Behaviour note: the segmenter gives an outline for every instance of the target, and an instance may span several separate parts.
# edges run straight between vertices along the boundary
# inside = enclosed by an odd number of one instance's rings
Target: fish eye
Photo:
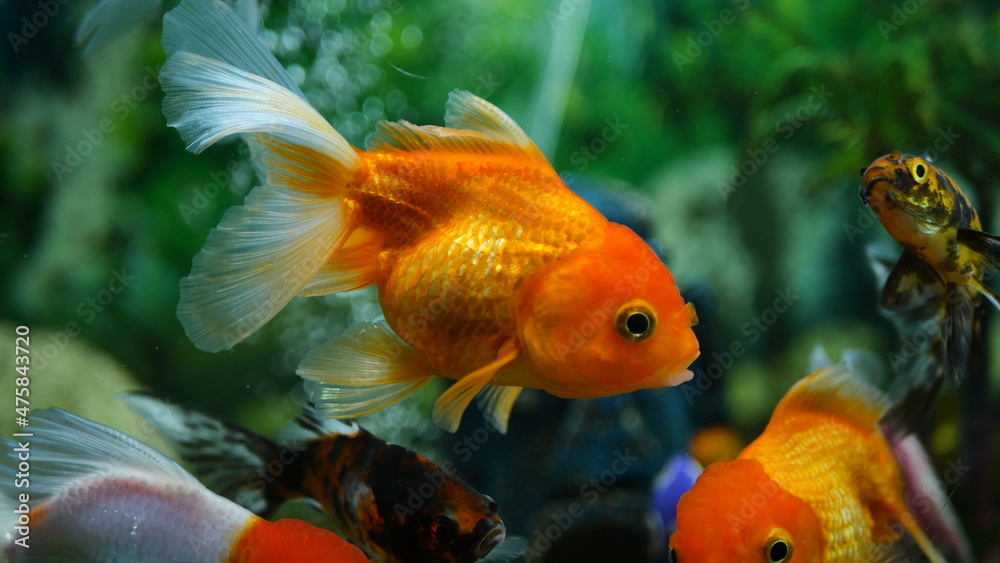
[[[670,563],[678,563],[679,561],[678,556],[676,551],[673,547],[669,547],[669,559]]]
[[[630,343],[637,343],[649,338],[656,330],[656,316],[649,304],[640,300],[632,300],[621,306],[616,314],[615,321],[615,328],[621,338]]]
[[[498,513],[498,506],[495,500],[491,497],[487,495],[484,495],[486,500],[488,504],[487,510],[492,513]]]
[[[928,168],[923,161],[919,160],[910,166],[911,174],[914,180],[919,183],[925,183],[929,178]]]
[[[766,561],[770,563],[783,563],[788,561],[791,559],[792,551],[792,547],[790,543],[784,539],[778,538],[770,541],[765,549],[765,553]]]
[[[451,545],[457,539],[458,533],[458,527],[456,522],[452,518],[441,516],[436,518],[431,528],[434,538],[437,542],[443,545]]]

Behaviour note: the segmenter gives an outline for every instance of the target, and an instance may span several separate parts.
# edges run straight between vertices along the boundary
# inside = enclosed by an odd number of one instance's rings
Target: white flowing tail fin
[[[169,125],[175,127],[195,153],[230,135],[239,133],[249,143],[265,182],[251,191],[243,205],[231,208],[210,235],[202,251],[195,257],[190,275],[182,280],[178,316],[194,345],[209,352],[228,349],[263,326],[331,262],[340,267],[368,268],[368,264],[333,259],[355,228],[341,199],[359,161],[358,152],[313,109],[279,63],[231,10],[219,0],[185,0],[164,18],[164,46],[169,58],[161,70],[160,81],[166,94],[163,108]],[[323,283],[326,291],[352,289],[369,276],[348,273],[340,274],[345,287]]]

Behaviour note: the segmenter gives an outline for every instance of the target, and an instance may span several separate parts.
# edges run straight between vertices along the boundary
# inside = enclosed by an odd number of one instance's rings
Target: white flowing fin
[[[519,351],[515,345],[504,344],[500,350],[495,360],[477,369],[458,380],[441,395],[435,403],[432,415],[434,422],[449,432],[455,432],[458,428],[462,415],[472,400],[488,383],[499,370],[517,358]],[[503,434],[506,430],[506,421],[503,429],[497,427]],[[493,413],[484,413],[491,417]]]
[[[419,353],[396,336],[384,321],[357,325],[347,332],[325,344],[310,351],[297,368],[297,375],[321,383],[313,391],[313,399],[319,412],[334,418],[353,418],[386,408],[418,390],[434,377],[433,370]]]
[[[176,8],[165,14],[163,22],[163,47],[168,58],[179,52],[186,52],[217,60],[251,74],[267,79],[305,99],[297,85],[249,26],[232,10],[219,0],[183,0]]]
[[[82,19],[77,29],[74,40],[75,44],[79,45],[83,44],[83,52],[85,56],[95,52],[127,33],[148,17],[160,7],[162,0],[99,0],[87,12]]]
[[[194,259],[191,274],[181,280],[178,316],[188,336],[200,349],[213,352],[230,348],[260,328],[276,314],[317,274],[332,252],[341,244],[347,233],[341,201],[322,198],[283,187],[259,186],[248,195],[243,206],[236,206],[228,210],[217,228],[213,229],[204,248]]]
[[[500,545],[494,548],[486,557],[481,560],[484,563],[506,563],[517,560],[527,552],[528,544],[526,538],[518,536],[507,536]]]
[[[274,81],[246,71],[224,62],[197,54],[182,51],[173,55],[161,68],[159,79],[165,94],[163,110],[169,125],[178,129],[189,150],[198,153],[223,138],[236,133],[262,133],[287,144],[308,148],[328,158],[342,163],[343,168],[353,169],[358,161],[357,152],[301,95]]]
[[[195,153],[231,134],[244,134],[265,177],[264,185],[251,190],[243,205],[229,210],[194,260],[191,275],[182,280],[178,315],[191,341],[207,352],[228,349],[263,326],[316,276],[354,229],[341,200],[359,160],[357,152],[306,102],[285,71],[239,19],[222,3],[183,1],[165,20],[165,48],[171,56],[161,71],[160,80],[165,92],[164,113]]]
[[[25,430],[34,433],[33,437],[22,441],[30,441],[31,479],[30,489],[32,501],[37,502],[79,483],[108,476],[129,477],[159,485],[208,492],[197,480],[177,464],[156,450],[117,430],[57,408],[32,410],[31,423]],[[16,455],[7,455],[0,457],[0,496],[17,495],[14,485],[18,459]],[[16,452],[17,442],[8,438],[1,438],[0,442],[6,452]]]
[[[477,398],[477,403],[485,418],[502,434],[506,434],[510,413],[516,400],[523,388],[514,386],[488,386]]]

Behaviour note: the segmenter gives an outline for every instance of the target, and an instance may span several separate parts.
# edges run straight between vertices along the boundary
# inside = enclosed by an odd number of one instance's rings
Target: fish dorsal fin
[[[795,384],[776,407],[771,419],[771,423],[805,412],[825,414],[847,421],[863,429],[874,429],[891,404],[886,395],[862,377],[851,363],[842,363],[817,370]]]
[[[418,126],[405,121],[393,122],[380,122],[376,127],[376,133],[368,148],[372,151],[385,150],[400,150],[417,152],[444,151],[454,153],[504,156],[524,159],[537,165],[551,167],[547,160],[537,147],[518,125],[503,111],[486,101],[466,91],[455,90],[450,95],[446,105],[445,126]]]
[[[279,438],[280,443],[302,443],[334,435],[351,436],[356,435],[361,429],[354,420],[344,419],[337,419],[322,417],[317,411],[314,404],[310,401],[305,407],[299,417],[288,424],[280,433]]]
[[[172,485],[188,490],[202,490],[208,492],[196,479],[177,464],[158,451],[117,430],[57,408],[32,410],[29,430],[35,435],[30,439],[31,475],[31,499],[36,502],[82,482],[105,477],[121,477],[162,485]],[[4,490],[15,482],[14,475],[17,471],[17,456],[9,455],[0,459],[0,496],[16,493],[17,489]],[[18,445],[5,437],[1,442],[6,451],[12,451]]]

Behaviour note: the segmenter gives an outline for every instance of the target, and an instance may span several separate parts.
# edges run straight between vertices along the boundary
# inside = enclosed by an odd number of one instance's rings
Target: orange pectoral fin
[[[507,342],[501,348],[496,359],[461,378],[441,395],[435,403],[433,418],[438,425],[450,432],[455,432],[459,425],[462,415],[472,400],[487,384],[500,369],[516,359],[519,354],[519,349],[513,343]],[[501,403],[506,405],[506,413],[502,417],[505,431],[507,415],[517,395],[516,394]]]

